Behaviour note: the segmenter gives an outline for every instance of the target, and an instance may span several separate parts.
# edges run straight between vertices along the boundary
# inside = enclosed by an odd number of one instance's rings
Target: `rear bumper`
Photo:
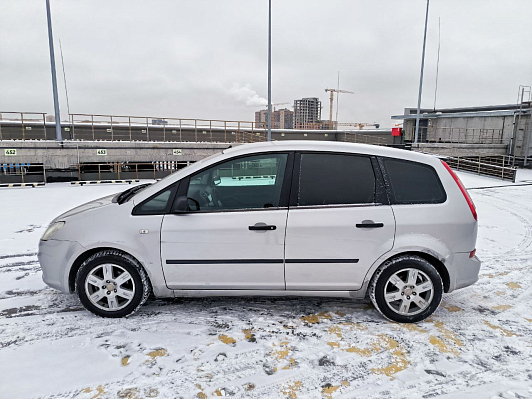
[[[66,293],[70,293],[69,284],[69,274],[72,261],[77,254],[81,253],[84,249],[78,242],[69,241],[51,240],[45,241],[40,241],[39,244],[38,258],[42,269],[42,278],[45,283],[51,287]]]
[[[473,284],[478,281],[481,262],[477,256],[469,257],[469,253],[454,253],[452,258],[453,258],[452,264],[448,268],[450,276],[450,282],[449,293],[457,289],[463,288]]]

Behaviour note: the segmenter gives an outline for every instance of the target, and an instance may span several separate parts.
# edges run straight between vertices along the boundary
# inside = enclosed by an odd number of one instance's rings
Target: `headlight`
[[[58,231],[64,226],[65,222],[61,221],[53,223],[49,226],[41,238],[42,241],[46,241],[48,240]]]

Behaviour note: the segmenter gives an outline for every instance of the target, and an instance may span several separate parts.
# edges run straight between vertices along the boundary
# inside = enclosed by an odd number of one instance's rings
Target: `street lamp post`
[[[425,22],[424,35],[422,55],[421,71],[420,76],[420,81],[418,99],[417,111],[416,118],[415,133],[414,144],[418,144],[419,133],[419,129],[420,109],[422,92],[423,78],[424,67],[425,53],[426,40],[427,32],[428,17],[429,9],[429,0],[427,0],[426,15]]]
[[[56,141],[62,142],[60,115],[59,106],[57,85],[56,72],[54,50],[52,30],[51,19],[50,5],[49,0],[46,0],[47,19],[48,25],[48,34],[49,42],[50,58],[52,78],[53,93],[54,105],[55,116],[56,136]]]
[[[268,33],[268,101],[267,124],[267,141],[271,141],[271,107],[272,109],[271,102],[271,0],[269,0],[269,10]]]

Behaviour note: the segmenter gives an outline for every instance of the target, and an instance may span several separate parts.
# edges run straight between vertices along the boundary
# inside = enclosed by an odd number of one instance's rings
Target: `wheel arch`
[[[133,258],[143,269],[150,285],[150,289],[152,289],[152,285],[149,274],[144,265],[138,259],[138,258],[124,250],[116,248],[104,246],[105,247],[98,247],[90,249],[80,254],[73,262],[69,272],[68,283],[69,290],[71,293],[75,292],[75,288],[76,280],[77,273],[82,264],[90,257],[95,254],[99,252],[108,250],[112,251],[116,251],[129,256]]]
[[[435,267],[442,279],[444,291],[445,293],[449,292],[450,286],[450,275],[448,270],[444,263],[435,256],[431,254],[420,251],[411,250],[403,252],[396,253],[380,262],[378,266],[372,273],[370,278],[368,282],[372,280],[375,275],[380,267],[386,262],[402,256],[409,255],[413,255],[418,256],[428,262]]]

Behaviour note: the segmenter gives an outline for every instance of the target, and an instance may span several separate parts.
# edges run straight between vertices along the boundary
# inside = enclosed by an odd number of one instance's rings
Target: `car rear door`
[[[334,153],[314,153],[310,152],[296,155],[285,243],[285,277],[287,290],[357,290],[362,287],[363,279],[371,265],[382,255],[392,249],[395,230],[394,215],[383,190],[383,179],[375,159],[365,155]]]

